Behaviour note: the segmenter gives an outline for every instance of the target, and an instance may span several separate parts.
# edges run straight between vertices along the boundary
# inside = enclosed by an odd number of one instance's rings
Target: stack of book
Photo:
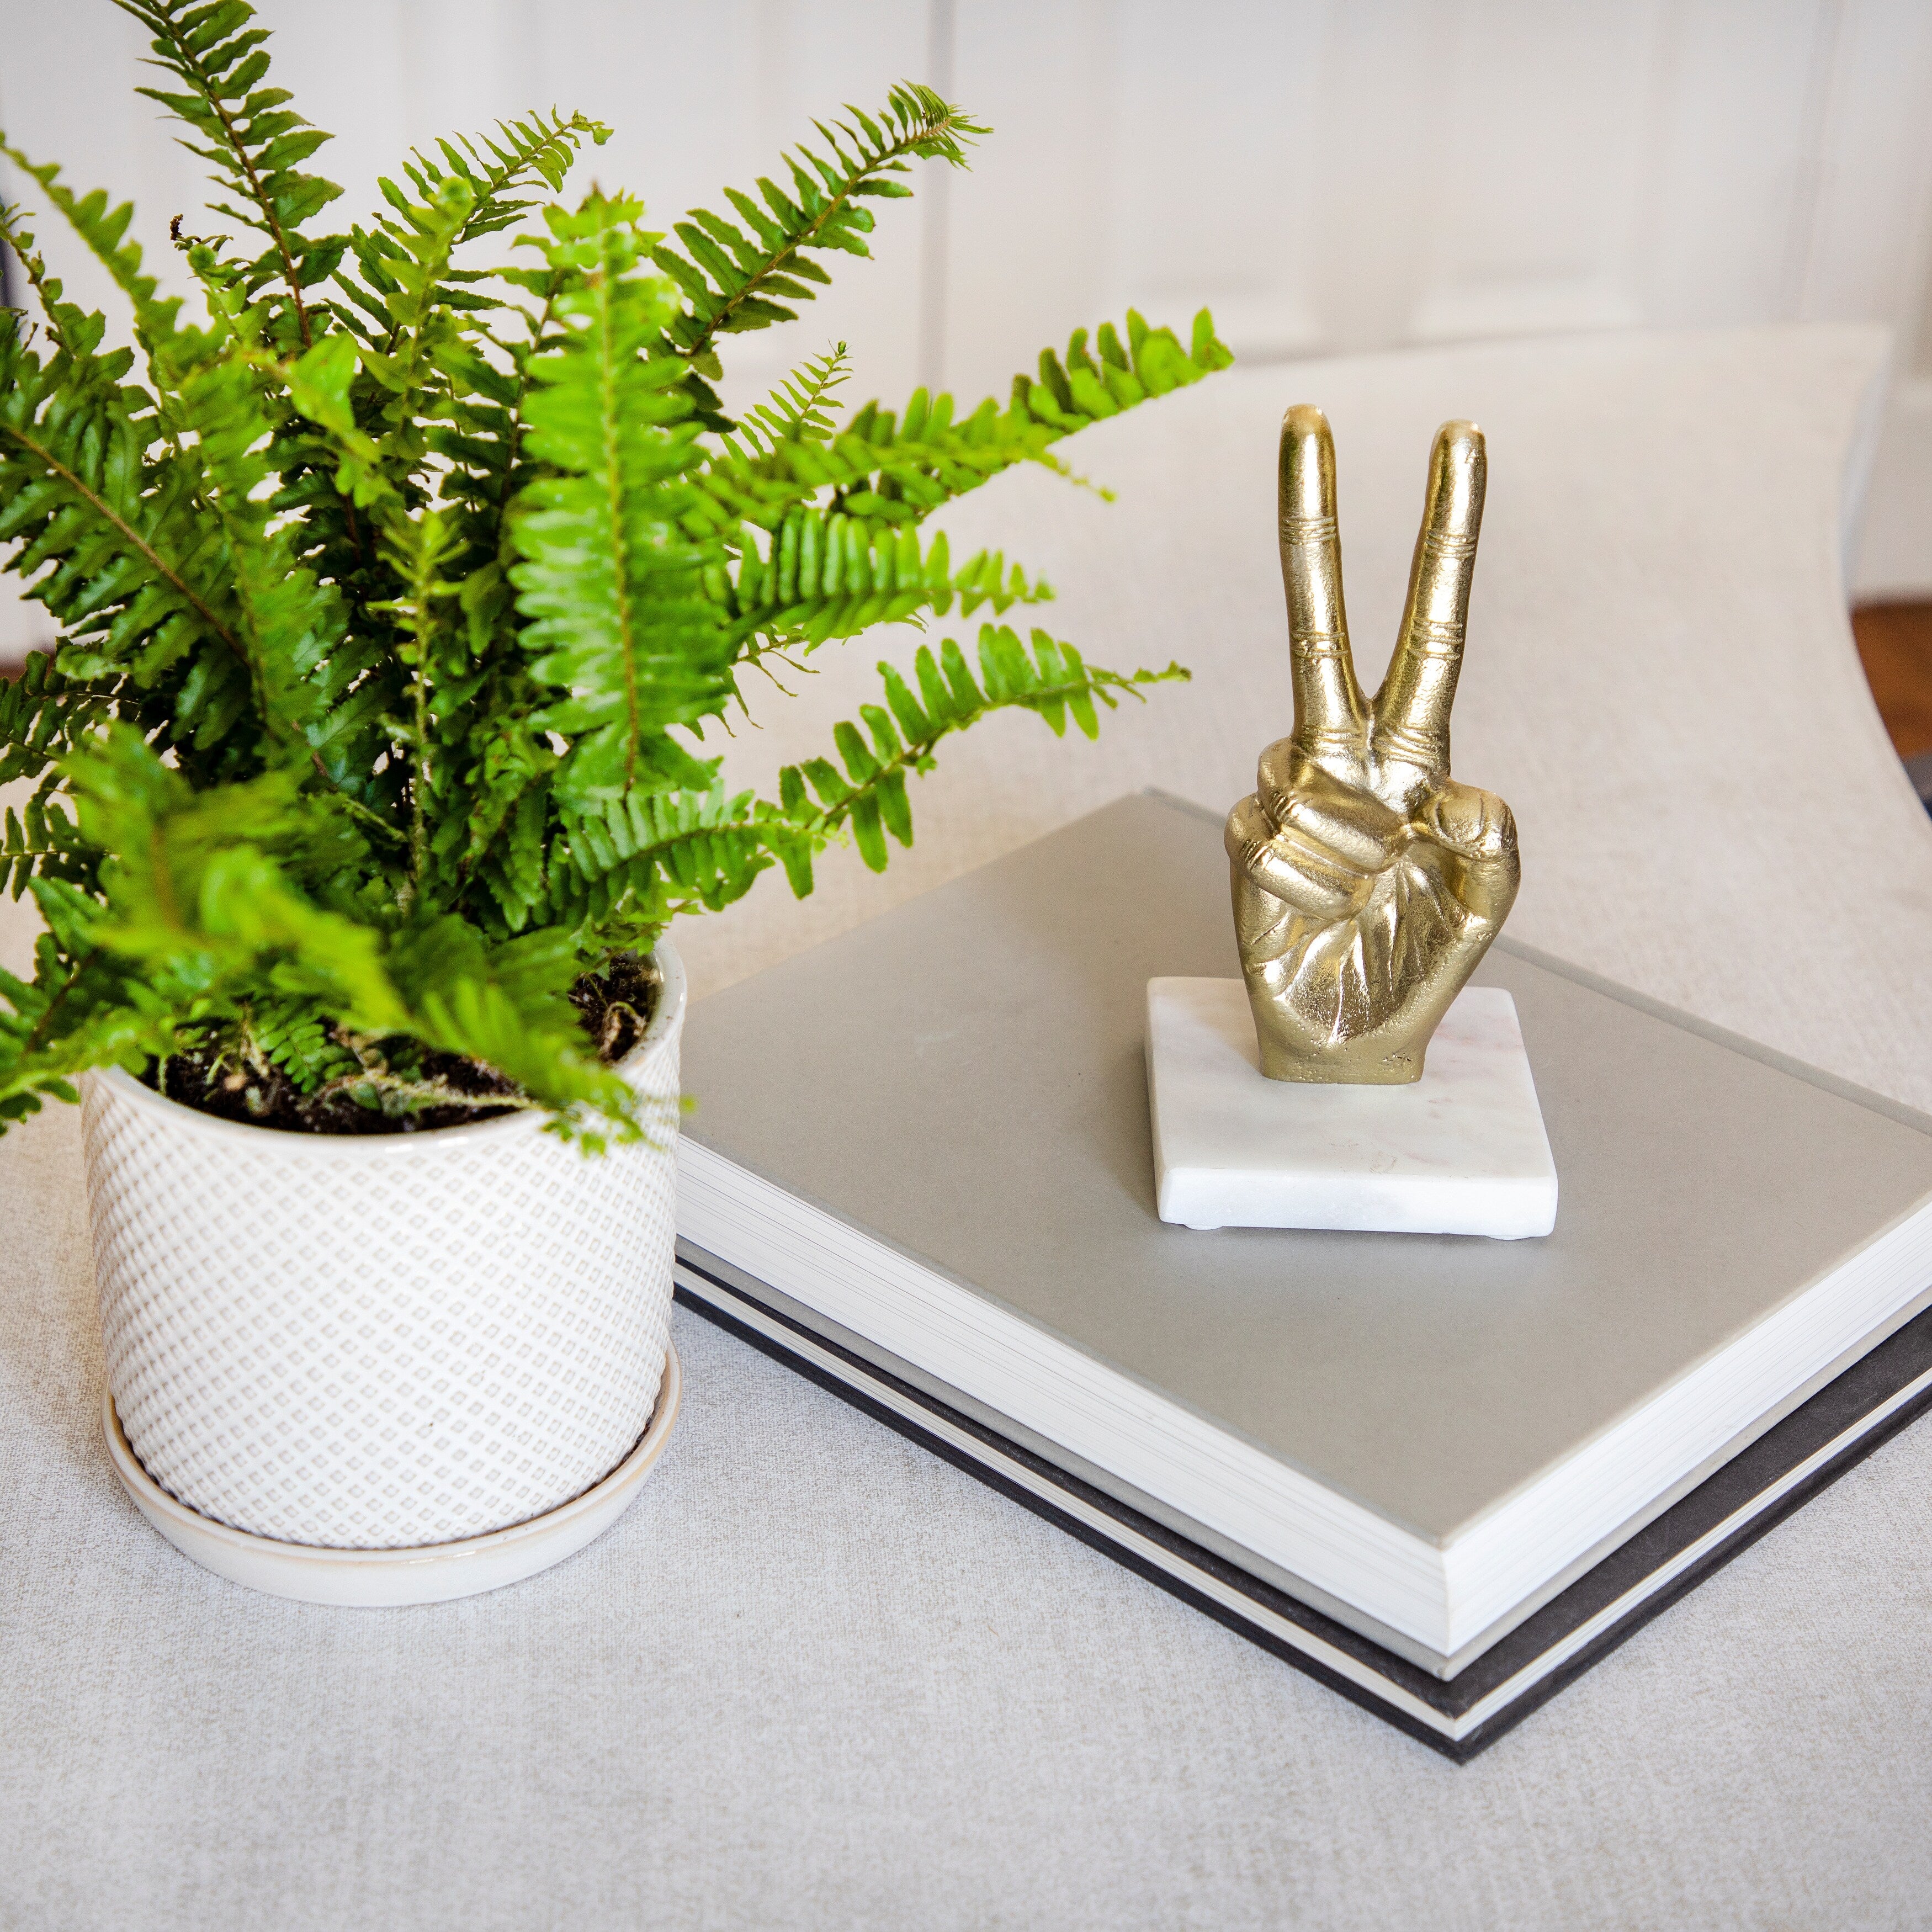
[[[1238,974],[1218,820],[1178,802],[1144,794],[1118,804],[696,1006],[686,1031],[678,1285],[690,1305],[1430,1744],[1461,1760],[1479,1750],[1932,1400],[1932,1120],[1502,939],[1477,976],[1514,996],[1561,1184],[1554,1233],[1532,1240],[1169,1226],[1156,1214],[1143,1050],[1150,978]]]

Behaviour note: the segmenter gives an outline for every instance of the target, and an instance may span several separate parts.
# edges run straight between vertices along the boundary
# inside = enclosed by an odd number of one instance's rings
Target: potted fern
[[[958,165],[982,127],[922,86],[828,125],[772,179],[656,233],[623,194],[549,200],[598,123],[552,111],[412,154],[368,225],[322,232],[334,186],[304,170],[323,141],[269,82],[267,36],[242,1],[117,0],[152,33],[162,104],[213,171],[215,213],[242,241],[173,231],[198,300],[166,296],[126,236],[130,212],[0,142],[106,268],[132,309],[134,350],[63,296],[17,209],[0,216],[38,310],[0,332],[0,544],[63,639],[0,694],[0,782],[21,782],[0,844],[0,878],[35,899],[44,927],[31,982],[0,974],[0,1124],[80,1090],[107,1363],[110,1443],[150,1516],[206,1562],[292,1594],[403,1601],[484,1586],[554,1561],[603,1520],[585,1509],[665,1426],[682,974],[667,932],[675,917],[722,910],[775,868],[802,896],[827,842],[850,838],[874,870],[911,836],[907,786],[946,736],[1012,706],[1093,735],[1099,708],[1178,671],[1103,671],[1046,633],[998,621],[1048,593],[996,554],[957,562],[920,526],[933,510],[1088,423],[1196,379],[1228,360],[1204,314],[1189,344],[1131,316],[964,416],[944,395],[832,422],[842,355],[821,356],[734,423],[717,389],[727,338],[794,319],[840,254],[866,255],[868,197],[904,196],[912,161]],[[776,798],[726,794],[705,742],[761,660],[954,612],[979,620],[976,650],[924,642],[824,757],[783,772]],[[406,1558],[392,1569],[274,1570],[249,1550]],[[466,1558],[446,1575],[418,1558],[426,1546]]]

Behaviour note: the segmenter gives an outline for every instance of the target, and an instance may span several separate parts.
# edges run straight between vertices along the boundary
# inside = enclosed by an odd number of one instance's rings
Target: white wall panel
[[[1223,338],[1244,359],[1311,352],[1324,338],[1318,277],[1310,271],[1328,244],[1330,208],[1312,166],[1323,136],[1322,52],[1334,10],[1325,5],[1258,9],[1226,0],[1178,10],[1166,0],[1129,0],[1117,13],[1118,103],[1109,158],[1114,206],[1096,313],[1117,317],[1131,305],[1183,326],[1202,306],[1212,307]]]
[[[985,393],[1004,393],[1014,371],[1032,369],[1041,346],[1065,340],[1073,326],[1098,322],[1097,304],[1108,279],[1117,222],[1140,219],[1140,211],[1123,206],[1114,168],[1119,134],[1119,8],[1102,0],[1064,0],[1044,8],[1024,0],[960,0],[952,58],[954,97],[997,131],[976,152],[971,174],[950,184],[947,322],[943,380],[968,402]]]
[[[1410,108],[1429,145],[1418,166],[1415,183],[1430,212],[1418,252],[1418,292],[1404,337],[1422,342],[1544,331],[1624,327],[1643,319],[1634,272],[1646,238],[1638,232],[1665,10],[1660,1],[1587,8],[1558,5],[1526,8],[1516,0],[1476,0],[1442,10],[1442,64]]]
[[[940,185],[926,168],[915,203],[876,203],[878,260],[841,265],[840,284],[791,328],[740,339],[728,393],[741,404],[833,338],[853,348],[852,401],[937,380],[974,399],[1032,366],[1040,346],[1133,305],[1182,326],[1204,304],[1247,361],[1477,336],[1812,317],[1881,320],[1900,331],[1903,377],[1932,377],[1927,293],[1932,232],[1932,7],[1924,0],[709,0],[700,7],[645,0],[264,0],[283,80],[338,140],[319,159],[358,214],[410,144],[539,105],[583,107],[617,130],[578,176],[641,191],[658,222],[778,166],[782,150],[844,99],[874,104],[896,78],[928,77],[994,125],[970,172]],[[151,106],[129,100],[142,50],[140,29],[103,0],[0,0],[0,119],[26,147],[140,199],[140,235],[164,260],[169,214],[205,224],[194,170]],[[1864,583],[1932,590],[1932,410],[1916,390],[1893,411],[1874,487]],[[111,308],[104,276],[50,230],[48,251],[74,290]]]
[[[1813,236],[1795,310],[1803,319],[1887,320],[1900,331],[1901,352],[1909,359],[1924,306],[1929,244],[1932,244],[1932,6],[1900,8],[1877,0],[1846,0],[1832,44],[1828,103],[1818,146]]]
[[[376,203],[377,177],[396,172],[411,146],[542,106],[578,108],[610,124],[614,136],[580,166],[572,192],[595,180],[642,194],[653,223],[668,225],[696,202],[720,206],[719,189],[770,172],[783,182],[782,151],[847,99],[875,106],[891,82],[922,68],[927,47],[925,9],[896,0],[712,0],[697,8],[654,0],[332,0],[329,7],[264,0],[259,14],[275,33],[276,80],[295,91],[298,110],[337,136],[312,164],[346,190],[324,221],[362,220]],[[5,0],[0,5],[0,113],[15,140],[39,157],[64,160],[72,179],[136,198],[139,235],[168,274],[167,218],[186,209],[190,228],[222,226],[203,214],[198,165],[176,148],[158,106],[131,98],[146,45],[139,28],[103,0]],[[878,262],[853,263],[793,332],[742,338],[739,358],[760,374],[776,373],[824,340],[846,334],[878,367],[873,380],[894,389],[909,381],[914,356],[904,324],[918,305],[919,211],[876,201]],[[106,277],[51,223],[41,238],[72,284],[112,311]],[[8,196],[33,202],[32,184],[8,180]]]
[[[1657,94],[1646,130],[1653,158],[1637,224],[1642,248],[1640,302],[1643,316],[1690,326],[1775,319],[1790,313],[1794,264],[1802,257],[1807,228],[1798,208],[1823,108],[1824,88],[1813,77],[1831,46],[1818,0],[1701,0],[1673,8],[1660,37]]]

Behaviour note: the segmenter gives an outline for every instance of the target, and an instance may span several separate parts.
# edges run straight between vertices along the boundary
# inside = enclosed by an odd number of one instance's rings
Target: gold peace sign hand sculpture
[[[1460,663],[1486,474],[1484,438],[1474,424],[1452,421],[1437,432],[1402,629],[1382,690],[1366,701],[1352,667],[1342,589],[1332,435],[1320,410],[1299,404],[1284,418],[1279,458],[1280,554],[1288,600],[1294,708],[1293,732],[1261,755],[1256,790],[1233,808],[1226,824],[1236,930],[1264,1073],[1274,1079],[1397,1084],[1418,1079],[1434,1028],[1481,959],[1509,912],[1520,879],[1515,823],[1502,800],[1449,778],[1449,720]]]

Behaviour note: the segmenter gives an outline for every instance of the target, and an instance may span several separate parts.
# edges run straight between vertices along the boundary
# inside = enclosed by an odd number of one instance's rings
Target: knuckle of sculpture
[[[1502,800],[1491,794],[1484,794],[1492,810],[1492,815],[1484,831],[1484,850],[1486,855],[1500,858],[1516,856],[1518,847],[1517,830],[1511,809]]]
[[[1442,754],[1443,740],[1440,733],[1414,727],[1403,721],[1390,724],[1378,720],[1375,735],[1376,746],[1383,765],[1426,767],[1438,764]]]
[[[1257,764],[1257,793],[1286,792],[1294,784],[1301,754],[1292,736],[1273,741],[1263,752]]]
[[[1249,870],[1267,853],[1272,830],[1258,798],[1252,794],[1239,802],[1229,813],[1224,828],[1224,845],[1230,858]]]
[[[1493,794],[1453,783],[1443,788],[1431,800],[1426,816],[1430,828],[1441,842],[1473,859],[1501,860],[1516,852],[1516,834],[1514,817],[1505,802]]]
[[[1502,860],[1514,856],[1516,850],[1516,827],[1510,808],[1499,796],[1485,791],[1475,791],[1471,796],[1480,809],[1480,819],[1465,845],[1472,856],[1489,860]]]

